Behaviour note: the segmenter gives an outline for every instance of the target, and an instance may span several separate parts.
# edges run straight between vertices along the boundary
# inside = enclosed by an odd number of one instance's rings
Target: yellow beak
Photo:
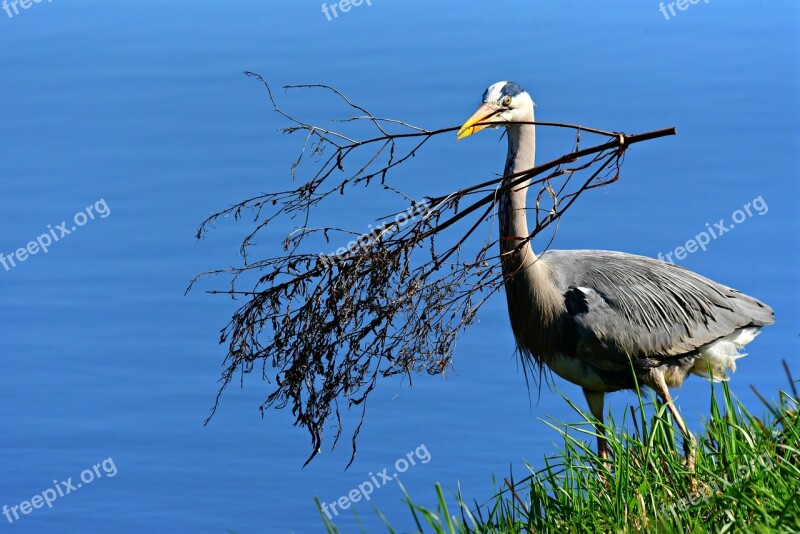
[[[457,140],[463,139],[485,128],[489,127],[493,123],[499,122],[498,115],[500,111],[497,107],[484,103],[479,108],[462,126],[457,133]]]

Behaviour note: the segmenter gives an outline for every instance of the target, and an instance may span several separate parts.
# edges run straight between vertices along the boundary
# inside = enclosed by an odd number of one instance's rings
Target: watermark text
[[[713,224],[706,223],[706,228],[684,244],[665,254],[658,252],[657,259],[670,263],[683,260],[688,256],[700,250],[705,252],[712,241],[731,231],[738,225],[755,215],[763,216],[770,210],[762,195],[747,203],[740,209],[735,210],[731,215],[732,224],[727,223],[724,218]]]
[[[101,199],[73,216],[71,226],[65,220],[55,226],[48,224],[47,231],[28,243],[27,245],[7,254],[0,251],[0,265],[8,272],[20,263],[24,262],[32,256],[41,253],[46,254],[52,245],[88,223],[98,217],[105,220],[112,212],[104,199]]]
[[[27,10],[34,4],[40,3],[44,0],[3,0],[1,6],[8,16],[10,18],[20,14],[20,9]],[[49,4],[53,0],[47,0]]]
[[[341,0],[332,4],[322,3],[322,11],[326,16],[328,21],[331,21],[339,16],[339,13],[347,13],[354,7],[359,7],[365,3],[371,8],[372,3],[371,0]]]
[[[39,509],[45,506],[52,508],[55,501],[83,487],[102,477],[113,478],[118,472],[113,459],[110,457],[94,465],[90,468],[84,469],[79,476],[80,481],[73,482],[73,476],[61,481],[53,480],[53,487],[48,488],[36,495],[13,506],[3,505],[2,513],[10,524],[18,520],[24,515],[28,515],[35,509]]]
[[[347,494],[329,504],[321,501],[321,508],[329,520],[338,515],[340,511],[346,510],[353,504],[363,499],[369,501],[373,492],[395,479],[401,473],[416,465],[418,459],[422,465],[431,461],[431,456],[424,443],[414,450],[409,452],[405,456],[398,459],[394,462],[394,472],[389,474],[389,466],[376,474],[369,472],[369,479],[361,483]]]
[[[660,2],[659,9],[664,16],[666,20],[669,20],[677,14],[675,10],[677,6],[678,11],[686,11],[690,5],[700,4],[701,0],[677,0],[670,2]],[[705,4],[709,4],[709,0],[702,0]]]

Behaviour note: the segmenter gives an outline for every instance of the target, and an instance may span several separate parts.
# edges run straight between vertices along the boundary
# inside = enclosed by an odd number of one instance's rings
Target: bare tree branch
[[[429,130],[398,120],[377,117],[332,87],[318,84],[287,87],[296,90],[322,89],[335,95],[356,114],[339,120],[340,124],[369,124],[379,134],[365,139],[301,121],[279,108],[267,82],[260,74],[246,73],[264,83],[273,110],[291,123],[283,133],[304,132],[304,141],[291,171],[293,179],[308,154],[320,158],[309,178],[293,189],[257,195],[211,215],[197,230],[199,240],[220,217],[252,215],[254,227],[240,243],[241,266],[205,272],[192,281],[187,291],[203,276],[226,276],[230,288],[210,291],[244,300],[220,335],[228,350],[218,393],[209,420],[218,406],[222,393],[239,371],[242,377],[260,364],[263,379],[272,382],[273,389],[259,409],[291,409],[297,424],[309,431],[312,449],[306,464],[320,451],[326,424],[335,422],[333,447],[343,432],[340,405],[361,407],[361,419],[352,435],[351,464],[356,454],[356,438],[364,419],[367,399],[381,377],[404,375],[410,384],[415,373],[441,374],[450,367],[459,333],[473,322],[479,309],[504,283],[495,237],[476,238],[474,234],[492,220],[501,193],[526,183],[536,189],[535,225],[529,236],[519,241],[522,246],[557,222],[583,192],[616,181],[626,149],[636,143],[677,133],[671,128],[633,135],[566,124],[537,122],[533,124],[576,130],[576,142],[570,153],[515,175],[493,178],[444,195],[431,194],[415,199],[388,182],[389,172],[413,157],[431,138],[458,130],[458,126]],[[357,186],[379,185],[378,191],[399,196],[407,209],[380,219],[384,222],[366,234],[332,226],[310,227],[312,212],[322,212],[322,205]],[[284,239],[284,255],[251,261],[247,254],[258,234],[275,221],[302,220]],[[309,244],[319,237],[344,245],[334,255],[309,252]],[[604,137],[606,141],[580,150],[581,133]]]

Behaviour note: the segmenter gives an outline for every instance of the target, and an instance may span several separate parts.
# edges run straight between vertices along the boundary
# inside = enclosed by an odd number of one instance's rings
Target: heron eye
[[[508,96],[507,96],[502,100],[502,104],[506,107],[510,107],[510,106],[512,102],[512,97]]]

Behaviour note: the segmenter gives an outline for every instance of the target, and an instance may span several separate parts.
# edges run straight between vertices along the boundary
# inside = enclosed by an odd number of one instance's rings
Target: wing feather
[[[742,327],[761,327],[775,322],[772,308],[758,300],[678,266],[646,257],[607,251],[570,250],[546,252],[541,258],[549,264],[563,293],[566,307],[565,326],[565,352],[591,361],[593,365],[613,369],[630,365],[631,359],[636,367],[659,365],[666,359],[694,353],[702,346],[729,335]]]

